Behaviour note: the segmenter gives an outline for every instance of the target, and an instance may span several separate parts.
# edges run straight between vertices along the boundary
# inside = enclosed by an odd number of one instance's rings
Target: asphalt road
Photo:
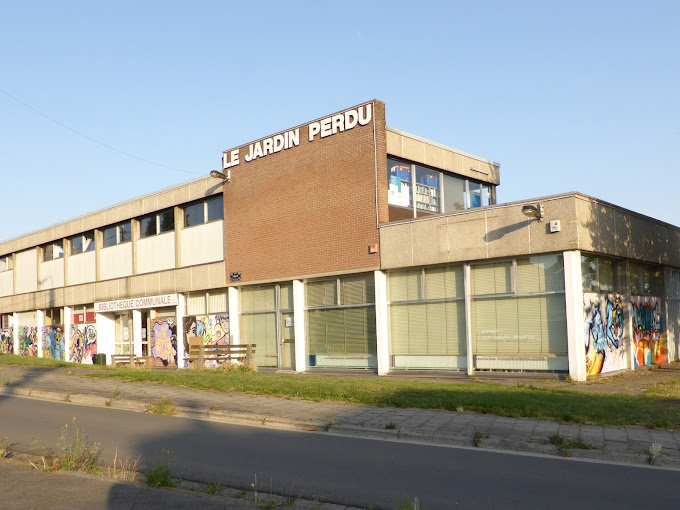
[[[274,430],[268,428],[219,424],[195,419],[152,415],[105,408],[94,408],[14,397],[0,396],[0,435],[26,448],[34,447],[34,441],[55,448],[61,427],[75,419],[92,440],[101,443],[104,461],[110,460],[117,446],[119,456],[142,456],[142,465],[149,466],[170,452],[175,473],[184,479],[219,483],[225,486],[248,489],[256,478],[260,490],[358,506],[392,509],[401,498],[418,498],[422,510],[459,508],[466,509],[638,509],[650,507],[677,508],[680,501],[677,491],[680,475],[677,471],[486,451],[337,436],[326,433],[308,433]]]

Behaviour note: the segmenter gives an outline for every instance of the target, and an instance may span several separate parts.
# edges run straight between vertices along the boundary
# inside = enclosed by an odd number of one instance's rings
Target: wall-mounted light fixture
[[[522,213],[526,216],[530,218],[536,218],[540,221],[542,221],[544,216],[544,211],[543,207],[539,202],[535,206],[529,204],[522,206]]]
[[[225,182],[230,182],[230,171],[226,171],[228,172],[226,174],[220,171],[214,170],[213,169],[210,173],[210,177],[221,179],[227,181]]]

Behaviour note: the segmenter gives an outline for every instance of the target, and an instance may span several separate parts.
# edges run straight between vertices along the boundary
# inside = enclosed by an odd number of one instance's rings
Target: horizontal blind
[[[276,289],[274,285],[268,286],[261,286],[245,287],[241,288],[241,308],[243,312],[270,311],[274,311],[276,308],[275,291]]]
[[[307,304],[309,307],[322,306],[332,306],[338,304],[337,295],[337,282],[336,278],[331,280],[325,280],[308,282],[306,286],[307,290]]]
[[[204,293],[199,294],[191,295],[187,296],[187,315],[202,315],[206,314],[206,298]]]
[[[512,262],[503,263],[475,266],[471,267],[471,291],[473,295],[502,294],[512,292]]]
[[[209,313],[223,313],[228,312],[228,299],[226,291],[222,291],[218,292],[209,292],[208,309]]]
[[[421,287],[422,269],[406,271],[390,272],[388,276],[389,298],[390,302],[407,301],[413,301],[422,299],[421,292]]]
[[[293,310],[294,306],[293,293],[293,287],[292,283],[280,284],[280,310]]]

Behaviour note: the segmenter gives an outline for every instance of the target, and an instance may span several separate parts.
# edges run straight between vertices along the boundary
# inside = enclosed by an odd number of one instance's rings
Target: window
[[[104,248],[113,246],[131,241],[131,221],[129,220],[116,225],[104,228],[103,233],[104,240],[103,245]]]
[[[388,190],[389,220],[394,221],[441,213],[449,213],[461,211],[468,209],[488,206],[492,204],[493,187],[487,184],[457,176],[438,170],[391,158],[387,159],[388,174]]]
[[[561,255],[543,255],[516,259],[511,261],[471,266],[471,317],[472,347],[477,369],[518,369],[527,367],[516,364],[510,356],[521,355],[554,355],[560,357],[561,361],[547,362],[542,366],[529,364],[534,369],[564,369],[564,358],[567,354],[566,308],[565,304],[563,262]]]
[[[63,257],[63,240],[58,240],[43,247],[43,261],[49,261],[61,258]]]
[[[376,368],[377,364],[374,282],[373,275],[355,275],[331,279],[307,282],[307,343],[310,367]]]
[[[13,269],[13,259],[12,255],[2,255],[4,256],[0,256],[0,272],[8,271],[12,269]]]
[[[94,233],[95,232],[91,231],[71,238],[69,239],[71,248],[70,254],[73,255],[79,254],[87,252],[94,251],[95,247],[94,240]]]
[[[223,199],[222,194],[221,195],[188,205],[184,207],[184,226],[189,227],[223,219]]]
[[[592,255],[581,255],[582,279],[582,289],[587,292],[606,293],[625,292],[626,287],[625,276],[625,261]]]
[[[261,286],[242,287],[240,291],[242,310],[241,322],[243,342],[247,344],[256,344],[255,361],[258,366],[278,366],[277,341],[277,285],[265,285]]]
[[[140,221],[141,229],[141,238],[145,238],[172,231],[174,230],[174,209],[171,208],[163,211],[142,217]]]
[[[652,266],[635,262],[629,262],[628,267],[628,277],[631,296],[660,296],[663,284],[663,271],[657,266]]]

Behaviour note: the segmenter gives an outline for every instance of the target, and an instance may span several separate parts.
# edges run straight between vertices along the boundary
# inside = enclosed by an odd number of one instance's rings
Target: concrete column
[[[43,349],[44,339],[43,328],[45,325],[45,314],[44,310],[36,310],[37,335],[37,357],[42,358],[43,356]]]
[[[583,316],[583,297],[582,284],[581,255],[580,251],[566,251],[563,253],[564,263],[565,293],[567,329],[567,342],[569,362],[569,374],[574,381],[586,381],[585,344],[585,336]]]
[[[73,321],[73,315],[71,307],[65,306],[63,310],[64,317],[63,324],[63,331],[64,353],[64,361],[71,361],[70,357],[71,335],[71,328]]]
[[[237,345],[241,344],[240,327],[240,310],[239,293],[237,287],[228,287],[228,303],[230,326],[230,343],[233,345]]]
[[[71,247],[69,239],[65,238],[62,240],[63,250],[63,255],[64,277],[64,286],[68,286],[69,284],[68,260],[70,253]]]
[[[95,314],[97,333],[97,350],[98,354],[103,354],[107,355],[107,364],[111,364],[111,355],[114,354],[115,346],[115,322],[113,318],[101,313]]]
[[[389,371],[390,367],[389,344],[388,314],[387,295],[387,274],[381,271],[374,271],[376,326],[377,354],[378,375],[386,375]]]
[[[182,267],[181,264],[181,237],[182,229],[184,222],[184,211],[181,207],[175,206],[174,209],[174,221],[175,243],[175,267],[178,268]]]
[[[141,310],[132,310],[132,334],[134,349],[134,356],[142,356],[142,314]]]
[[[467,374],[471,376],[474,372],[474,361],[472,335],[471,303],[471,269],[469,264],[464,264],[464,288],[465,310],[465,328],[466,342],[467,364]]]
[[[137,262],[137,243],[140,237],[140,222],[135,219],[131,219],[131,232],[132,254],[132,275],[138,275]]]
[[[178,296],[178,303],[176,309],[176,322],[177,350],[177,362],[178,368],[185,368],[184,330],[184,317],[186,314],[186,299],[185,295],[180,293]],[[140,351],[141,349],[141,342],[140,344]]]
[[[300,280],[293,280],[293,297],[294,319],[295,347],[295,368],[296,372],[302,372],[306,371],[307,365],[306,340],[305,292],[304,282]]]
[[[13,351],[15,355],[19,355],[19,326],[18,313],[14,312],[12,315],[12,324],[13,346]]]

